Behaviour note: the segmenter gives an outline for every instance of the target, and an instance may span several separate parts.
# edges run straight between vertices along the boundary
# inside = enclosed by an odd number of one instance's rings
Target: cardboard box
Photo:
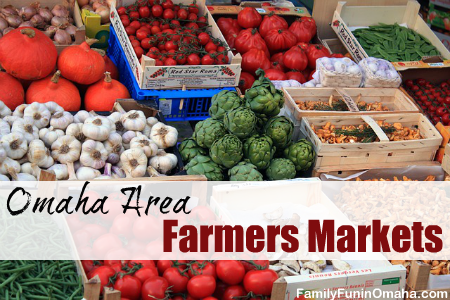
[[[417,295],[415,298],[411,297],[407,297],[406,300],[410,300],[418,298],[423,299],[428,299],[441,300],[448,299],[450,292],[450,275],[431,275],[430,272],[431,266],[426,264],[421,263],[416,261],[412,261],[409,275],[407,279],[407,287],[408,291],[415,291]],[[436,294],[437,297],[432,297],[430,292],[439,293],[441,294]],[[426,290],[427,295],[423,295]],[[447,296],[445,297],[445,292]]]
[[[110,28],[110,23],[105,24],[101,24],[101,20],[100,16],[85,9],[81,10],[79,6],[77,1],[75,1],[74,14],[79,15],[85,27],[85,33],[87,37],[99,40],[99,42],[95,43],[92,47],[106,50],[108,48],[108,44]]]
[[[439,68],[450,67],[450,51],[443,45],[439,39],[431,30],[418,14],[421,5],[415,1],[409,1],[406,6],[393,6],[389,7],[383,6],[346,6],[344,2],[339,2],[333,17],[331,26],[355,60],[358,62],[364,58],[368,57],[368,55],[353,34],[351,28],[360,27],[366,27],[372,25],[376,25],[380,23],[391,24],[397,23],[402,24],[406,23],[406,25],[429,40],[437,49],[441,54],[442,59],[439,57],[430,58],[425,61],[393,62],[397,70],[404,70],[412,68]]]
[[[235,56],[229,51],[228,56],[230,63],[225,65],[168,66],[160,67],[155,65],[155,60],[144,55],[139,62],[117,12],[116,7],[133,4],[136,0],[118,0],[116,4],[111,7],[111,22],[117,35],[124,52],[124,54],[130,66],[136,81],[141,89],[171,89],[192,88],[233,87],[238,85],[241,69],[241,63],[242,59],[239,54]],[[212,36],[226,42],[217,25],[205,5],[205,0],[197,1],[199,8],[199,14],[207,17]],[[173,0],[175,4],[189,4],[193,1],[187,0]],[[163,75],[154,76],[161,69],[165,69]]]
[[[296,18],[301,17],[311,17],[308,11],[305,7],[285,7],[265,6],[251,5],[250,2],[245,2],[238,6],[208,6],[208,9],[213,16],[215,20],[221,17],[231,17],[235,16],[237,19],[237,15],[244,7],[249,6],[255,7],[258,12],[262,15],[267,15],[272,12],[275,14],[283,16],[290,25]]]

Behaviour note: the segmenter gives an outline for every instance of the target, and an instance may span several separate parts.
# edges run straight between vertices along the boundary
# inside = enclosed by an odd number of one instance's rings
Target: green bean
[[[13,281],[21,275],[21,272],[18,272],[12,275],[5,281],[1,284],[0,285],[0,289],[1,289],[11,282]]]
[[[32,264],[22,267],[10,270],[0,270],[0,273],[14,273],[20,271],[25,271],[33,268],[37,265],[33,264]]]

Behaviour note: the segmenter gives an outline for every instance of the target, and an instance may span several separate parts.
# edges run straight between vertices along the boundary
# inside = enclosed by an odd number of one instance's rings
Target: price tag
[[[369,116],[362,115],[361,117],[374,131],[378,137],[381,143],[382,142],[389,142],[389,139],[385,133],[382,129],[377,123],[376,121]]]
[[[172,100],[160,99],[159,100],[159,109],[163,115],[168,116],[166,115],[171,115],[172,107]]]
[[[346,104],[351,112],[359,112],[358,106],[357,105],[351,97],[341,88],[336,88],[336,90],[342,98],[343,100]]]

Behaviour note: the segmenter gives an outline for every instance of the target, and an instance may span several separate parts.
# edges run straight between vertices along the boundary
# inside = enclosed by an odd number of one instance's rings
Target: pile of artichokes
[[[183,141],[178,147],[183,161],[187,164],[185,168],[188,175],[205,175],[210,181],[253,181],[294,179],[299,172],[308,170],[314,162],[315,154],[311,143],[303,139],[296,142],[292,141],[294,126],[291,120],[283,116],[278,116],[284,104],[283,92],[276,89],[269,79],[265,77],[263,70],[258,70],[259,79],[246,91],[245,98],[241,98],[235,91],[223,91],[213,97],[209,113],[211,117],[196,124],[193,136]]]

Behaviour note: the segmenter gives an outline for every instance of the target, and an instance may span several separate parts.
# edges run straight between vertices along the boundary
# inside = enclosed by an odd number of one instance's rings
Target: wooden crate
[[[364,116],[334,116],[304,117],[301,122],[300,129],[312,143],[317,154],[317,158],[315,164],[315,168],[327,166],[358,165],[372,163],[390,163],[403,162],[432,161],[438,148],[442,141],[442,137],[428,119],[421,114],[399,114]],[[323,144],[311,128],[312,123],[316,128],[320,128],[328,122],[339,127],[343,125],[355,125],[368,124],[374,129],[381,142],[363,143],[329,144]],[[386,137],[380,127],[376,124],[375,120],[383,120],[389,123],[399,122],[404,126],[410,127],[417,126],[421,134],[424,138],[419,140],[401,141],[392,141],[386,140]]]
[[[445,147],[444,154],[442,161],[442,167],[449,175],[450,173],[450,147],[448,143]]]
[[[416,261],[412,261],[409,275],[407,279],[406,287],[408,292],[415,291],[415,296],[411,297],[408,294],[405,299],[407,300],[418,299],[428,299],[441,300],[448,299],[448,295],[450,294],[450,289],[428,289],[428,283],[431,276],[450,276],[448,275],[430,275],[431,266],[426,264],[420,263]],[[435,295],[435,297],[431,296]]]
[[[360,115],[374,115],[381,114],[385,115],[392,114],[418,113],[419,109],[407,95],[399,89],[393,88],[345,88],[341,89],[331,88],[299,88],[292,87],[288,88],[283,88],[285,99],[286,108],[290,110],[292,115],[299,121],[302,117],[329,116],[349,116],[357,114]],[[337,100],[342,98],[339,92],[344,93],[350,97],[355,103],[358,98],[367,103],[380,102],[391,110],[379,112],[375,111],[362,111],[358,112],[346,111],[318,111],[300,110],[296,104],[296,101],[328,101],[332,94]]]

